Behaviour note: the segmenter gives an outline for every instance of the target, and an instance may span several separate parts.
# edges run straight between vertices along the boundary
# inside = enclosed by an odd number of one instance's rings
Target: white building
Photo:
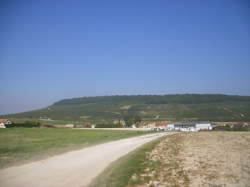
[[[0,128],[6,128],[6,126],[5,125],[13,123],[9,120],[7,119],[0,119]]]
[[[212,126],[210,122],[198,122],[196,125],[196,129],[199,131],[200,130],[212,130]]]
[[[74,124],[66,124],[65,127],[68,128],[74,128]]]
[[[212,126],[210,122],[178,122],[176,123],[168,124],[167,129],[167,130],[171,130],[186,131],[193,131],[208,130],[212,130]]]
[[[172,124],[168,124],[166,128],[166,130],[175,130],[175,127],[173,123]]]

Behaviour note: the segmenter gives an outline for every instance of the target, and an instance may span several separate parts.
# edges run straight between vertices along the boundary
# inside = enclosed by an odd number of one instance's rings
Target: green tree
[[[132,125],[142,121],[141,117],[139,116],[130,115],[126,115],[122,117],[124,118],[123,119],[125,122],[126,127],[131,127]]]
[[[125,123],[126,127],[131,127],[134,123],[134,117],[130,115],[126,115],[122,117],[124,118],[123,119]]]
[[[137,115],[138,116],[134,116],[134,123],[140,123],[142,121],[141,117]]]

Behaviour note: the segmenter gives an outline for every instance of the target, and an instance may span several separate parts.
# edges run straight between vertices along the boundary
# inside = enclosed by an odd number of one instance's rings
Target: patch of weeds
[[[163,138],[161,138],[146,144],[140,147],[134,151],[116,161],[103,171],[98,177],[94,179],[90,185],[92,187],[122,187],[126,186],[131,187],[135,187],[149,181],[151,178],[150,174],[152,169],[149,166],[147,159],[148,156],[154,148],[162,139]],[[147,173],[143,173],[148,168]]]
[[[179,134],[173,136],[167,137],[158,144],[155,147],[150,154],[147,154],[147,158],[145,164],[147,168],[144,172],[137,176],[144,182],[140,184],[143,186],[156,186],[160,184],[167,186],[182,186],[187,187],[190,183],[190,181],[187,174],[181,166],[183,160],[179,157],[179,153],[182,147],[183,137]],[[133,185],[132,180],[129,180],[128,186]]]

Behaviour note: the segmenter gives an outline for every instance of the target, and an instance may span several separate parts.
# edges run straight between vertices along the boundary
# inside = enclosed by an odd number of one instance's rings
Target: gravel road
[[[51,157],[47,159],[30,163],[24,165],[12,167],[0,170],[0,186],[3,187],[79,187],[88,186],[92,179],[102,172],[110,163],[116,160],[120,157],[130,152],[143,144],[163,136],[173,134],[164,132],[165,133],[160,133],[152,134],[130,138],[109,142],[86,148],[80,150],[74,151]]]

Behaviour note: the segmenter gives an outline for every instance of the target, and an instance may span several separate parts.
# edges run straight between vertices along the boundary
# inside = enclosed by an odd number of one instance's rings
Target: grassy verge
[[[123,131],[115,130],[117,131],[109,130],[87,130],[65,129],[50,129],[28,128],[11,128],[9,129],[0,129],[0,168],[2,168],[14,165],[41,159],[57,154],[76,149],[96,144],[118,139],[141,135],[151,132],[141,131]]]
[[[154,148],[149,154],[147,154],[146,160],[144,164],[147,167],[143,171],[138,173],[134,173],[128,182],[128,186],[132,187],[141,186],[148,186],[152,187],[165,186],[188,187],[190,182],[186,171],[184,170],[182,162],[183,162],[183,158],[180,155],[180,153],[183,148],[184,138],[187,133],[179,133],[173,136],[169,136],[164,139],[158,144]]]
[[[163,137],[146,144],[138,148],[134,151],[122,157],[118,160],[113,163],[101,173],[98,177],[94,179],[90,186],[93,187],[123,187],[127,185],[129,180],[134,173],[142,173],[147,166],[148,165],[144,162],[146,161],[147,153],[151,152],[153,149],[164,137]]]
[[[121,158],[110,166],[100,175],[92,182],[91,187],[127,187],[148,186],[152,187],[161,186],[181,186],[185,187],[189,186],[189,179],[181,164],[182,160],[179,158],[179,154],[183,140],[183,134],[170,135],[172,136],[163,137],[147,144],[139,148],[127,155]]]

